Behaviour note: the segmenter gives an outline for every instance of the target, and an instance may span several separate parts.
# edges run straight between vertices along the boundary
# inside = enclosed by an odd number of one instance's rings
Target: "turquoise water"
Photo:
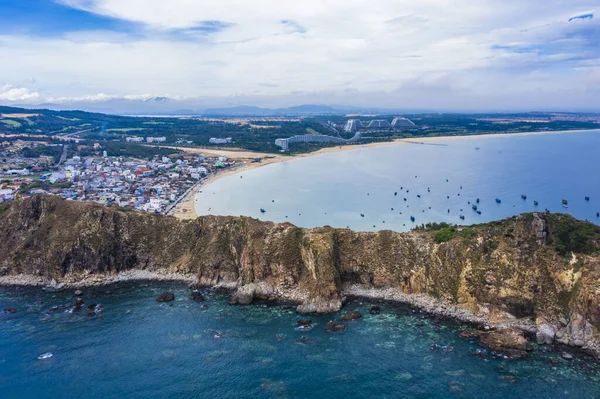
[[[405,232],[418,224],[443,221],[458,224],[472,224],[495,220],[525,212],[540,211],[567,212],[580,219],[600,222],[595,213],[600,212],[600,165],[597,160],[600,149],[600,130],[557,134],[462,138],[454,140],[443,139],[425,144],[405,144],[335,153],[272,165],[220,179],[205,187],[196,199],[197,214],[242,215],[280,222],[288,221],[303,227],[323,226],[346,227],[361,231],[388,229]],[[478,197],[481,216],[471,209]],[[563,208],[562,199],[568,200],[568,209]],[[523,194],[527,196],[527,200],[520,199]],[[409,219],[415,216],[415,224]]]
[[[81,312],[49,311],[52,306],[73,303],[75,299],[70,292],[50,294],[37,289],[0,289],[0,306],[18,308],[16,315],[0,314],[0,395],[3,399],[26,398],[298,398],[314,397],[341,398],[570,398],[595,398],[600,394],[600,365],[579,355],[572,361],[563,360],[558,353],[537,346],[527,359],[509,361],[487,354],[483,358],[473,355],[482,348],[477,344],[458,338],[458,332],[467,327],[448,321],[435,320],[407,307],[386,303],[376,303],[383,308],[380,315],[369,315],[370,303],[352,299],[343,311],[358,309],[364,315],[361,320],[347,323],[347,331],[340,333],[328,333],[323,330],[327,321],[340,315],[310,316],[316,325],[311,331],[297,332],[294,325],[300,317],[283,304],[261,304],[242,307],[227,305],[225,294],[207,291],[205,303],[190,302],[188,287],[173,283],[136,283],[86,291],[84,302],[101,304],[105,310],[96,317],[88,317],[86,305]],[[166,288],[176,294],[173,306],[155,302],[155,297]],[[38,355],[48,352],[54,355],[49,359],[37,360]],[[434,344],[445,346],[446,350],[431,348]],[[296,342],[303,336],[309,339],[305,342]],[[558,359],[558,365],[551,364],[551,359]]]

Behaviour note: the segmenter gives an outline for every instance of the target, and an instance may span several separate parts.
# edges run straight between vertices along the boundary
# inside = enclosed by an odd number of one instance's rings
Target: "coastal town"
[[[106,151],[102,151],[100,156],[75,156],[62,158],[55,165],[53,157],[44,155],[35,158],[23,156],[23,154],[45,144],[31,141],[2,142],[0,156],[3,160],[0,172],[0,203],[13,200],[18,197],[25,198],[38,194],[51,194],[75,201],[91,201],[104,205],[112,205],[151,213],[168,213],[174,209],[183,196],[210,176],[236,166],[236,161],[223,156],[179,155],[175,158],[164,156],[146,160],[129,157],[121,157],[109,156]]]

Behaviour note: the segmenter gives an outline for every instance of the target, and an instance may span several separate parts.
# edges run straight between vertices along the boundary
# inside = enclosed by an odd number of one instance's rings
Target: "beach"
[[[581,129],[571,131],[559,131],[491,134],[453,136],[441,136],[417,138],[402,138],[384,142],[339,146],[323,148],[313,152],[295,155],[276,154],[255,152],[244,150],[229,149],[225,150],[215,149],[177,147],[165,147],[183,151],[189,154],[194,154],[206,156],[224,156],[236,162],[234,166],[219,172],[210,175],[194,186],[187,192],[167,214],[183,219],[193,219],[197,217],[194,204],[196,196],[203,187],[221,178],[272,164],[335,153],[354,151],[371,148],[408,144],[431,144],[442,141],[471,139],[475,138],[484,139],[511,136],[524,136],[558,134],[581,132]],[[261,162],[253,162],[256,158],[261,158]]]

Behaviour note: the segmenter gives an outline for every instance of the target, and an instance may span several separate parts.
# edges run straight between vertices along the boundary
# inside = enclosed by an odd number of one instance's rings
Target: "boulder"
[[[162,293],[156,298],[157,303],[158,302],[170,302],[174,300],[175,298],[174,294],[166,291]]]
[[[557,327],[547,323],[542,323],[544,324],[539,325],[538,329],[536,333],[536,340],[538,344],[545,344],[549,345],[553,343],[557,332]]]
[[[325,329],[326,331],[335,332],[344,331],[346,328],[346,326],[342,324],[338,324],[333,322],[334,321],[329,321],[326,326]]]
[[[481,331],[471,330],[464,330],[466,331],[462,331],[459,335],[461,338],[469,340],[473,340],[479,338],[482,332]]]
[[[13,308],[6,308],[5,310],[4,308],[4,313],[8,313],[13,314],[17,313],[17,309]]]
[[[369,313],[373,315],[377,315],[380,314],[381,310],[382,309],[378,306],[372,306],[369,311]]]
[[[567,352],[563,352],[562,354],[561,352],[561,357],[564,359],[568,360],[572,360],[573,359],[573,355]]]
[[[312,320],[308,319],[301,319],[297,321],[296,327],[312,327]]]
[[[346,321],[350,321],[359,319],[363,316],[362,315],[360,312],[354,311],[349,313],[348,313],[341,316],[341,320]]]
[[[204,301],[204,298],[201,292],[197,290],[193,290],[190,296],[190,299],[196,302],[200,302]]]
[[[495,352],[513,359],[522,358],[527,356],[527,352],[533,349],[530,343],[524,336],[521,330],[513,328],[498,330],[483,332],[479,334],[480,343]]]
[[[83,295],[83,291],[81,290],[76,290],[74,293],[75,296],[81,296]]]

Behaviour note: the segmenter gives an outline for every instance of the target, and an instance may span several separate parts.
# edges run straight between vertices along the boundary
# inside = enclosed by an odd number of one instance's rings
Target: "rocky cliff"
[[[276,224],[243,217],[201,217],[193,221],[182,221],[174,218],[68,201],[49,196],[37,196],[13,203],[0,217],[0,283],[17,282],[88,284],[101,282],[112,276],[133,271],[183,276],[200,284],[233,288],[232,303],[247,304],[258,298],[291,300],[298,303],[298,312],[326,312],[339,310],[347,293],[412,302],[435,311],[494,325],[530,326],[541,343],[559,342],[580,347],[591,353],[600,354],[598,331],[600,320],[600,228],[564,215],[526,214],[502,221],[464,228],[448,228],[436,231],[358,233],[350,230],[329,228],[304,229],[288,224]]]

